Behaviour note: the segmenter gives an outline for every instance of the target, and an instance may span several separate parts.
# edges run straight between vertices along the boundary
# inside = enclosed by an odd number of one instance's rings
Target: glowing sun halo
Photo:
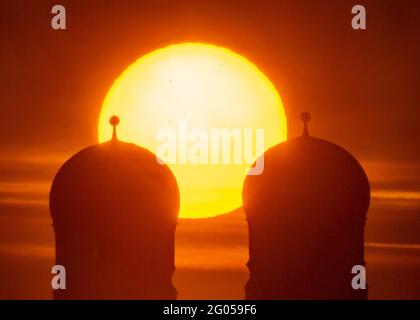
[[[197,128],[209,131],[215,129],[264,129],[264,150],[286,139],[287,135],[286,119],[280,96],[271,82],[257,67],[245,58],[225,48],[201,43],[184,43],[169,46],[152,52],[140,58],[125,70],[115,81],[104,100],[99,119],[98,136],[100,143],[109,140],[113,132],[108,119],[115,114],[121,119],[118,129],[118,138],[123,141],[135,143],[155,153],[163,142],[157,140],[158,131],[168,127],[178,134],[181,122],[187,125],[189,130]],[[246,169],[250,164],[231,164],[169,164],[178,182],[181,198],[180,218],[197,218],[210,217],[229,212],[241,206],[241,191]]]

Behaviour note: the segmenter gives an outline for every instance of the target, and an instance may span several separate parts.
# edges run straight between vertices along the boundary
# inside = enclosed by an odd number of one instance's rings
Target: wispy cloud
[[[43,258],[53,258],[55,254],[55,248],[52,246],[40,245],[36,245],[24,243],[14,243],[10,244],[0,244],[0,253],[2,254],[18,256],[34,257]]]
[[[413,162],[408,163],[402,162],[371,162],[362,162],[363,166],[367,173],[373,190],[395,190],[415,192],[420,192],[420,164]]]
[[[375,248],[394,249],[405,249],[420,250],[420,244],[412,244],[392,243],[385,243],[367,242],[369,243],[365,243],[365,247],[371,248]]]
[[[390,190],[379,190],[375,191],[372,191],[371,196],[372,198],[385,199],[391,199],[410,200],[420,200],[420,192],[414,191],[410,191]]]
[[[27,205],[31,206],[34,205],[48,205],[48,194],[50,187],[50,182],[41,181],[39,182],[0,182],[0,204]]]

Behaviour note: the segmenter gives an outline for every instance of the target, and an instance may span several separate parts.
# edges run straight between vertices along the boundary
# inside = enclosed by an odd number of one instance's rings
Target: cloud
[[[53,156],[46,154],[43,159],[35,155],[28,155],[28,157],[23,159],[20,156],[9,158],[4,155],[0,156],[0,170],[1,174],[0,179],[1,182],[17,182],[40,181],[51,181],[53,178],[59,167],[62,162],[57,161]]]
[[[365,247],[370,248],[374,248],[393,249],[405,249],[420,250],[420,244],[416,244],[388,243],[381,243],[371,242],[367,242],[366,244],[365,242]]]
[[[46,258],[53,258],[55,254],[55,248],[52,246],[42,245],[38,245],[23,243],[12,243],[10,244],[0,244],[0,254],[19,256],[31,257]]]
[[[0,204],[11,205],[15,205],[32,206],[36,205],[47,206],[48,204],[48,194],[51,183],[42,181],[40,182],[0,182]]]
[[[415,191],[420,192],[420,166],[418,163],[410,162],[382,162],[369,161],[361,163],[366,171],[373,190],[408,191],[412,192]]]

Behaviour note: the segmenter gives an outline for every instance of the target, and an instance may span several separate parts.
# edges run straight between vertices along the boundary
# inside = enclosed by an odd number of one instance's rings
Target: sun
[[[251,142],[252,161],[264,151],[287,138],[287,127],[285,114],[281,99],[275,87],[265,75],[252,63],[244,57],[226,48],[202,43],[183,43],[169,46],[152,52],[140,58],[126,69],[115,81],[106,96],[100,114],[98,128],[98,138],[100,142],[108,141],[113,133],[108,121],[113,114],[121,118],[117,133],[120,140],[134,143],[160,155],[165,143],[172,156],[165,159],[175,176],[179,185],[181,201],[180,218],[205,218],[227,213],[242,206],[241,192],[247,169],[251,166],[249,156],[236,157],[236,152],[244,152],[246,141]],[[263,132],[263,150],[258,150],[258,135]],[[228,141],[221,136],[217,143],[215,133],[231,134]]]

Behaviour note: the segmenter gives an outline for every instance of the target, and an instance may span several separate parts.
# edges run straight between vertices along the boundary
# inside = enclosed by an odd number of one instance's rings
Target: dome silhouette
[[[53,182],[50,193],[50,209],[54,225],[56,244],[56,263],[66,267],[67,289],[54,291],[54,298],[62,299],[175,299],[176,293],[171,281],[174,270],[174,241],[179,205],[179,192],[175,178],[168,167],[158,163],[154,154],[136,145],[118,141],[114,130],[114,137],[111,141],[86,148],[71,157],[59,170]],[[118,122],[113,118],[114,129]]]
[[[301,119],[306,123],[302,136],[277,145],[267,151],[264,155],[264,170],[261,175],[246,177],[243,190],[243,201],[249,227],[249,245],[250,259],[248,263],[250,278],[246,286],[246,298],[254,299],[366,299],[368,290],[354,290],[350,284],[354,275],[351,271],[354,265],[364,265],[364,228],[370,200],[370,187],[366,174],[358,162],[349,152],[330,142],[310,136],[308,132],[307,123],[310,119],[310,114],[302,114]]]

